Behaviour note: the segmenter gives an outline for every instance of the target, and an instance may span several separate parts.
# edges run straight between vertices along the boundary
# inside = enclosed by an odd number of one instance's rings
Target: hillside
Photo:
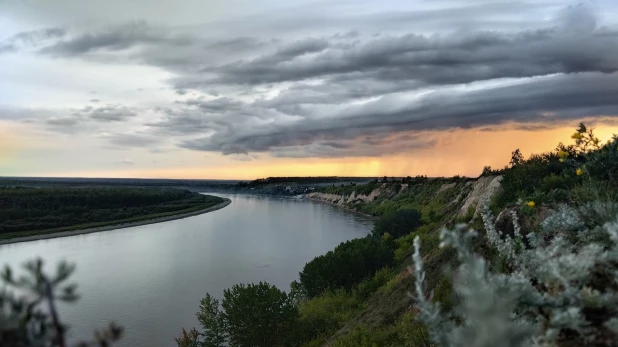
[[[417,177],[403,183],[401,181],[373,182],[363,185],[345,185],[328,187],[306,195],[307,198],[325,202],[341,207],[374,216],[379,216],[399,209],[412,208],[420,210],[427,222],[442,220],[447,217],[462,217],[469,213],[475,214],[479,201],[491,198],[500,189],[501,175],[492,175],[475,179],[458,177],[448,178],[433,178]]]
[[[476,178],[434,178],[416,177],[403,183],[400,181],[374,182],[364,185],[353,185],[333,186],[308,194],[306,198],[327,203],[358,212],[377,217],[396,211],[407,209],[418,209],[421,213],[424,224],[422,228],[426,233],[426,240],[435,244],[441,227],[462,221],[469,222],[479,214],[480,204],[484,199],[492,199],[501,189],[502,175],[492,175]],[[406,314],[410,312],[413,301],[408,294],[411,289],[411,281],[408,269],[412,246],[411,238],[402,237],[397,240],[396,263],[393,267],[392,276],[384,286],[388,290],[378,290],[366,300],[366,307],[352,318],[328,340],[331,345],[343,336],[353,335],[368,332],[375,335],[375,330],[394,330],[393,326],[410,319]],[[453,261],[453,254],[448,252],[440,252],[428,256],[426,265],[429,270],[428,285],[433,288],[438,287],[437,297],[446,300],[451,289],[440,275],[443,266]]]
[[[423,224],[410,234],[395,238],[395,261],[388,271],[378,271],[373,278],[360,283],[351,293],[363,302],[362,307],[337,324],[339,328],[305,346],[426,346],[436,342],[435,334],[452,335],[447,329],[438,326],[452,324],[452,318],[442,319],[435,327],[419,324],[418,317],[431,321],[442,313],[449,316],[458,304],[465,304],[466,289],[457,296],[450,271],[461,264],[462,249],[439,247],[448,233],[439,233],[442,228],[454,229],[457,224],[482,232],[470,246],[495,271],[508,273],[537,256],[524,250],[534,244],[521,241],[519,233],[529,232],[528,237],[543,233],[547,245],[538,248],[550,247],[553,239],[565,232],[567,223],[575,223],[577,228],[587,227],[590,233],[605,233],[598,229],[606,222],[615,220],[618,210],[616,188],[617,151],[615,138],[603,147],[583,124],[573,136],[574,145],[559,144],[555,152],[534,155],[526,161],[516,149],[509,166],[501,170],[486,168],[479,178],[432,178],[420,177],[379,182],[375,180],[365,185],[351,185],[330,186],[308,194],[308,198],[377,217],[376,230],[382,219],[395,220],[387,216],[409,209],[420,210]],[[594,341],[594,346],[615,346],[616,334],[598,326],[599,322],[588,312],[581,317],[579,323],[587,326],[585,341]],[[558,329],[552,336],[541,337],[563,345],[576,345],[584,333]],[[422,264],[423,278],[415,278],[413,255],[415,237],[422,248]],[[432,295],[423,308],[422,301],[414,299],[414,281]],[[363,299],[362,291],[363,283],[373,283],[377,288]],[[578,241],[576,248],[567,248],[565,257],[575,257],[583,241]],[[612,283],[598,279],[593,285],[601,291]],[[509,337],[494,337],[494,342],[504,343]],[[469,345],[480,345],[477,335],[467,337],[477,342]],[[572,272],[577,265],[572,263],[564,271]],[[550,224],[558,224],[556,231],[550,231]],[[603,316],[611,317],[613,311],[604,311]],[[505,255],[505,249],[512,249],[513,255]],[[434,311],[433,315],[425,315],[425,310]],[[613,262],[603,273],[616,266]],[[492,232],[500,237],[492,241]],[[519,242],[519,251],[511,247]],[[546,324],[553,324],[550,315]],[[561,290],[569,291],[566,283]],[[517,251],[523,258],[517,260]],[[547,289],[537,289],[542,294]],[[617,297],[612,288],[612,298]],[[594,260],[600,264],[604,260]]]
[[[225,291],[221,303],[208,294],[202,302],[198,314],[204,333],[193,330],[177,339],[179,346],[223,346],[227,340],[232,345],[330,347],[499,346],[616,346],[618,339],[618,215],[618,142],[616,136],[603,145],[593,131],[580,124],[568,145],[559,143],[555,151],[524,157],[519,150],[513,151],[509,165],[499,171],[486,166],[479,178],[428,178],[423,176],[375,180],[365,183],[332,184],[309,193],[305,197],[376,217],[371,235],[342,243],[333,250],[308,262],[290,287],[289,294],[267,283],[237,285]]]

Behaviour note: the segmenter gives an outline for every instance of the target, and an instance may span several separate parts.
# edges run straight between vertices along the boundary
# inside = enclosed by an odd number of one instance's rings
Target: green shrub
[[[441,307],[446,311],[450,311],[455,303],[454,299],[454,291],[452,279],[448,276],[442,276],[439,281],[434,290],[434,294],[433,299],[435,302],[440,303]]]
[[[224,296],[220,307],[218,300],[207,294],[200,304],[200,311],[196,314],[204,331],[198,334],[194,328],[188,335],[183,329],[183,335],[176,339],[178,346],[224,347],[223,346],[237,347],[252,346],[256,347],[285,346],[295,345],[299,338],[296,334],[298,323],[298,310],[291,298],[284,292],[264,281],[257,284],[240,284],[224,291]]]
[[[410,315],[404,315],[403,319],[391,326],[375,328],[369,328],[364,326],[358,327],[346,334],[336,339],[332,346],[335,347],[408,347],[431,346],[428,333],[422,325],[412,320]]]
[[[299,308],[300,318],[299,317],[300,332],[303,336],[303,340],[307,341],[322,336],[328,336],[343,326],[343,324],[351,318],[362,309],[363,305],[358,299],[342,290],[328,293],[302,303]]]
[[[376,291],[383,286],[397,274],[393,269],[389,268],[383,268],[376,272],[372,278],[363,280],[362,282],[358,284],[354,291],[360,298],[365,298]]]
[[[397,274],[390,279],[384,286],[379,289],[380,292],[384,293],[388,293],[392,291],[404,278],[406,278],[406,272]]]
[[[414,265],[416,297],[419,316],[431,333],[432,341],[441,346],[584,346],[614,346],[618,338],[618,291],[616,285],[618,281],[618,214],[614,214],[610,220],[596,219],[596,223],[588,225],[582,217],[588,215],[594,210],[597,216],[607,216],[607,202],[599,201],[578,209],[565,206],[541,223],[542,235],[530,230],[522,230],[516,214],[513,220],[514,231],[512,236],[495,229],[493,217],[486,206],[483,211],[487,244],[494,249],[507,264],[507,271],[503,272],[488,266],[484,258],[472,252],[472,242],[477,233],[460,227],[453,231],[443,230],[441,234],[442,246],[450,246],[455,249],[461,262],[454,283],[455,292],[462,298],[456,308],[458,320],[442,315],[440,304],[428,301],[424,289],[424,271],[420,253],[420,239],[415,239]]]
[[[591,130],[581,123],[572,137],[575,141],[574,145],[559,144],[554,152],[533,155],[527,160],[520,159],[517,164],[505,170],[501,184],[502,188],[495,198],[494,203],[501,208],[520,199],[524,200],[534,198],[539,202],[546,203],[565,202],[569,201],[569,191],[581,184],[587,179],[598,181],[607,182],[612,189],[618,189],[618,178],[616,174],[618,170],[618,138],[615,136],[603,146]]]
[[[340,244],[333,250],[324,255],[315,258],[305,265],[300,275],[300,282],[309,298],[313,298],[325,292],[340,289],[350,290],[368,276],[372,276],[375,272],[384,267],[392,265],[393,259],[393,249],[389,242],[383,242],[370,236],[364,238],[351,240]]]
[[[417,228],[422,225],[421,213],[415,209],[401,209],[382,215],[375,223],[373,233],[377,235],[381,235],[388,233],[396,238],[406,235],[412,232]]]

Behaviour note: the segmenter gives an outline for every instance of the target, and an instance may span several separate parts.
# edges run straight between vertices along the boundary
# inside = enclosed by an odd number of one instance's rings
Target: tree
[[[415,209],[403,209],[391,212],[390,212],[380,217],[375,223],[373,231],[374,235],[382,236],[383,234],[388,233],[396,238],[406,235],[412,232],[417,228],[422,225],[421,213]]]
[[[315,258],[306,264],[300,274],[300,282],[308,298],[314,298],[326,292],[341,289],[350,290],[355,285],[385,266],[390,266],[394,258],[392,244],[370,236],[364,238],[351,240],[340,244],[334,250]]]
[[[492,170],[491,166],[485,166],[483,169],[481,176],[489,176],[493,174],[493,170]]]
[[[298,306],[299,305],[307,300],[307,294],[301,283],[297,281],[292,281],[290,285],[290,291],[289,295],[290,299],[294,302],[294,304]]]
[[[226,328],[224,318],[219,308],[219,301],[211,296],[209,293],[200,302],[200,311],[196,314],[198,319],[204,330],[204,331],[201,335],[203,338],[203,343],[199,346],[206,347],[224,347],[227,339]]]
[[[66,338],[67,326],[61,321],[57,307],[57,302],[76,302],[79,297],[76,292],[77,284],[65,284],[75,269],[75,266],[64,262],[59,263],[54,274],[49,274],[44,271],[43,260],[37,259],[27,263],[24,267],[27,273],[17,278],[10,267],[6,266],[0,275],[0,279],[3,285],[0,291],[0,346],[7,347],[18,347],[35,346],[64,347],[69,346]],[[75,346],[85,347],[92,346],[111,346],[112,342],[120,340],[123,332],[123,328],[111,323],[108,328],[96,332],[94,341],[79,341]],[[9,290],[11,288],[17,289],[19,296]]]
[[[241,347],[250,346],[254,347],[287,346],[294,345],[294,335],[298,320],[298,311],[292,297],[274,286],[264,282],[256,284],[238,284],[229,289],[224,290],[224,297],[220,306],[218,300],[208,294],[200,301],[200,311],[196,314],[204,330],[202,333],[192,328],[188,333],[183,329],[181,337],[175,339],[179,347]]]
[[[516,166],[524,162],[524,157],[519,149],[516,149],[516,150],[512,152],[512,156],[510,161],[509,163],[511,166],[512,167]]]
[[[298,311],[291,298],[284,292],[264,281],[257,284],[243,284],[235,285],[230,289],[225,289],[222,304],[223,310],[222,314],[229,337],[229,346],[236,347],[255,346],[253,347],[289,346],[293,337],[293,333],[298,317]]]

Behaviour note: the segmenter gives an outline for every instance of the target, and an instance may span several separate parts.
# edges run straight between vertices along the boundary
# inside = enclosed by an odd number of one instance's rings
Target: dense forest
[[[76,229],[136,221],[201,210],[223,202],[222,198],[204,195],[183,190],[147,188],[37,188],[15,187],[0,187],[0,239],[37,233]]]

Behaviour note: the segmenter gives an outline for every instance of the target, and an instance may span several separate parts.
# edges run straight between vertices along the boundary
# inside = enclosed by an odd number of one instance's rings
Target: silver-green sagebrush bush
[[[44,272],[42,259],[38,259],[27,263],[24,267],[27,273],[18,277],[14,275],[12,269],[6,266],[0,277],[2,284],[0,288],[0,347],[58,347],[75,346],[79,347],[94,346],[108,347],[121,338],[123,329],[112,323],[108,328],[94,333],[93,341],[83,341],[72,344],[67,343],[66,335],[68,328],[61,320],[57,308],[57,302],[76,302],[79,297],[76,293],[76,284],[65,284],[75,269],[73,265],[63,262],[59,263],[54,274],[50,275]]]
[[[461,263],[455,272],[454,285],[460,304],[447,316],[424,290],[424,278],[419,237],[415,239],[413,256],[417,307],[419,311],[419,319],[424,322],[431,334],[433,342],[440,346],[618,346],[618,215],[614,214],[610,220],[600,220],[597,216],[609,216],[608,211],[614,211],[614,202],[597,202],[578,208],[563,206],[541,224],[541,231],[537,234],[531,231],[524,233],[518,221],[517,215],[513,213],[514,232],[506,234],[495,228],[494,219],[486,204],[482,212],[487,243],[508,263],[508,272],[494,272],[485,259],[473,252],[471,241],[479,234],[473,230],[466,230],[466,225],[458,225],[452,230],[443,229],[441,233],[441,247],[454,247]],[[593,214],[597,223],[589,223]]]

